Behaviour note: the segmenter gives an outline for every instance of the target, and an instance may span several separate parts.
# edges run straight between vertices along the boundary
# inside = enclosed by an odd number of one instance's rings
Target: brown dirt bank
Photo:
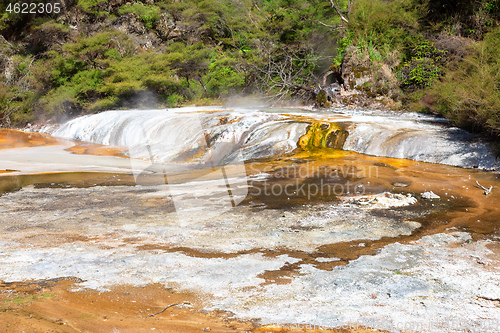
[[[203,299],[194,294],[169,290],[159,285],[149,285],[144,287],[118,286],[107,292],[100,292],[88,290],[80,291],[71,291],[77,281],[70,279],[56,279],[27,282],[0,283],[0,331],[7,333],[28,332],[194,332],[317,332],[313,329],[291,329],[274,326],[257,326],[250,322],[244,322],[228,319],[229,313],[212,312],[208,313],[200,310]],[[380,331],[361,328],[349,330],[321,330],[321,332],[350,332],[363,333]],[[175,303],[179,303],[164,310],[168,306]]]

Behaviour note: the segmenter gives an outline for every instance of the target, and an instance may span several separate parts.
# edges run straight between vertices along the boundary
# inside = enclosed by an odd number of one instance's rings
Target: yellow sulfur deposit
[[[334,123],[317,122],[313,122],[307,129],[307,133],[299,138],[298,144],[301,148],[305,150],[309,150],[317,148],[334,148],[341,149],[349,133]]]

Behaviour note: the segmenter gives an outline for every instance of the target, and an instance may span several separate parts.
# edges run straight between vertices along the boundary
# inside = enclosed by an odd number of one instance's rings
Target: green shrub
[[[241,71],[236,71],[237,61],[227,57],[215,59],[208,67],[208,73],[203,79],[207,81],[205,85],[208,90],[209,97],[218,97],[227,95],[231,92],[234,92],[242,89],[245,82],[245,74]]]
[[[346,52],[347,48],[353,44],[352,37],[353,39],[353,33],[350,31],[348,31],[345,37],[342,37],[337,40],[337,48],[336,52],[337,54],[333,61],[333,66],[341,66]],[[334,68],[330,68],[330,70],[334,70]]]
[[[411,89],[422,88],[431,85],[433,81],[443,74],[443,70],[440,63],[446,54],[446,51],[437,50],[433,44],[427,40],[423,40],[410,50],[410,60],[404,63],[401,70],[402,76],[402,86]]]
[[[466,57],[464,61],[455,69],[449,70],[441,81],[434,84],[429,90],[433,100],[432,106],[434,110],[452,120],[458,125],[473,130],[485,130],[491,134],[500,136],[500,27],[485,35],[484,41],[477,43],[472,50],[472,54]]]
[[[86,66],[87,68],[85,61],[80,60],[72,56],[64,57],[59,54],[55,52],[50,54],[54,57],[51,64],[53,69],[52,70],[50,77],[52,84],[56,86],[60,86],[64,84],[80,71],[85,70]]]
[[[171,93],[173,94],[166,94],[163,96],[164,98],[165,103],[167,107],[174,107],[181,106],[185,99],[184,97],[179,94],[175,93]]]
[[[71,85],[73,88],[79,101],[83,103],[90,99],[97,97],[99,90],[103,85],[104,83],[103,79],[106,73],[98,70],[89,70],[77,73],[71,80]]]
[[[8,78],[0,74],[0,125],[6,127],[18,125],[23,125],[33,119],[32,107],[36,102],[39,95],[38,91],[41,89],[41,82],[38,81],[36,75],[42,63],[41,61],[36,61],[34,57],[20,55],[10,57],[12,69]]]
[[[133,43],[125,33],[117,30],[111,30],[98,33],[90,37],[80,37],[73,43],[67,44],[63,47],[64,57],[73,57],[85,63],[85,67],[96,68],[106,68],[110,59],[118,59],[125,56],[131,55],[135,50]]]
[[[88,109],[92,112],[101,111],[112,109],[116,107],[118,105],[119,99],[117,96],[109,96],[98,100],[95,102],[89,105]]]
[[[68,106],[75,105],[77,101],[76,96],[76,92],[74,88],[70,86],[61,86],[51,91],[44,97],[42,101],[45,111],[50,114],[60,114],[64,113],[68,110]]]
[[[146,5],[141,2],[137,3],[126,4],[121,7],[118,12],[121,15],[125,14],[132,13],[138,16],[139,18],[147,28],[152,29],[156,24],[160,17],[161,12],[159,7],[150,5]]]
[[[98,6],[109,2],[109,0],[77,0],[77,6],[88,12],[93,12],[93,9]]]
[[[354,38],[353,42],[358,46],[361,41],[365,41],[377,49],[382,50],[385,45],[389,46],[388,50],[392,50],[396,48],[403,48],[412,43],[412,41],[418,34],[418,22],[422,14],[418,1],[410,0],[396,0],[392,1],[376,0],[359,0],[353,2],[352,12],[350,16],[350,25]]]

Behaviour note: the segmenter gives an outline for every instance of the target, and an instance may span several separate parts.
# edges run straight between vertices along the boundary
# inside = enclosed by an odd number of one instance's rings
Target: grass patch
[[[27,303],[41,301],[45,299],[52,298],[56,296],[52,294],[44,294],[46,293],[38,295],[30,296],[17,296],[12,299],[5,300],[3,303],[5,305],[11,304],[20,305]]]

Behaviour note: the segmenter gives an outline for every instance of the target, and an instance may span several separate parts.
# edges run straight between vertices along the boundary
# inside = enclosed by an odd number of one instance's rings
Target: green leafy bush
[[[411,89],[422,88],[431,85],[433,81],[437,79],[443,72],[441,64],[442,58],[446,55],[446,51],[437,50],[433,44],[427,40],[423,40],[414,47],[410,52],[410,60],[404,63],[401,70],[402,76],[402,86]]]
[[[350,19],[350,28],[355,37],[353,41],[358,46],[360,41],[365,41],[377,49],[382,50],[385,45],[389,46],[388,51],[396,48],[403,49],[412,44],[414,38],[418,36],[418,22],[422,15],[421,6],[418,1],[410,0],[395,0],[390,2],[382,0],[359,0],[354,2]]]
[[[217,58],[209,65],[207,74],[203,79],[207,81],[205,85],[209,96],[213,97],[217,97],[241,90],[244,86],[245,80],[245,73],[241,71],[236,71],[237,60],[226,57],[224,58]]]
[[[338,39],[337,44],[337,51],[336,49],[337,55],[333,61],[333,66],[341,66],[342,63],[346,52],[347,48],[353,44],[352,37],[353,39],[353,35],[352,31],[348,31],[344,37]],[[330,70],[334,70],[336,68],[330,68]]]
[[[109,0],[77,0],[77,6],[88,12],[93,12],[93,9],[98,6],[109,2]]]
[[[159,7],[151,5],[147,5],[140,3],[132,3],[126,4],[121,7],[118,12],[121,15],[131,13],[137,15],[147,28],[152,29],[156,24],[156,23],[160,17],[161,12]]]
[[[63,50],[66,57],[73,57],[85,63],[85,66],[91,68],[98,68],[102,69],[107,67],[110,59],[111,60],[119,58],[132,54],[135,50],[133,43],[125,33],[117,30],[111,30],[99,33],[98,33],[90,37],[80,37],[73,43],[64,45]]]
[[[485,39],[473,47],[472,54],[465,58],[458,68],[449,70],[441,81],[433,85],[429,91],[432,97],[431,105],[434,110],[452,120],[458,125],[473,130],[484,130],[493,135],[500,136],[500,27],[485,35]]]

